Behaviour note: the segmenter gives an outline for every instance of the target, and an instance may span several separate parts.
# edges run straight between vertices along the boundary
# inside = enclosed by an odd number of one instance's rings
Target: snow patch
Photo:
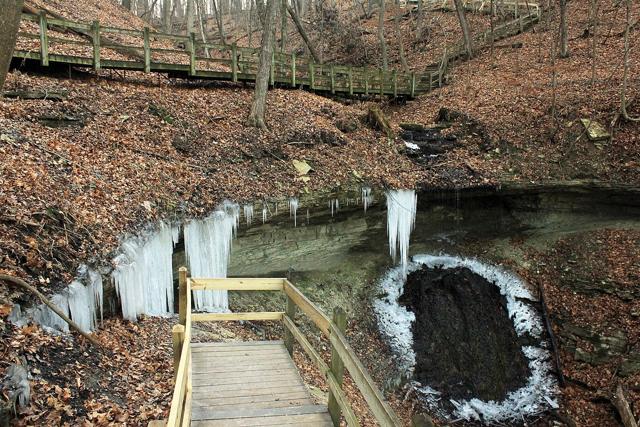
[[[419,150],[420,148],[417,144],[405,141],[404,142],[405,146],[410,149],[415,150]]]

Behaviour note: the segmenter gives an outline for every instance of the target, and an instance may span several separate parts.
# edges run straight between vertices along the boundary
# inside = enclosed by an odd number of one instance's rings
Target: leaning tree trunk
[[[378,41],[379,41],[382,58],[383,66],[383,71],[387,73],[388,67],[387,47],[384,32],[385,8],[385,0],[380,0],[380,6],[378,10],[379,19],[378,20]]]
[[[629,62],[629,51],[630,53],[629,37],[631,29],[631,16],[632,0],[626,0],[626,23],[624,35],[624,57],[623,78],[623,82],[621,92],[621,112],[624,119],[634,122],[640,122],[640,117],[631,117],[628,111],[628,103],[626,91],[628,86]]]
[[[11,63],[21,16],[23,0],[0,0],[0,92],[1,92]]]
[[[291,6],[287,4],[287,9],[294,22],[299,34],[300,34],[304,41],[315,62],[320,63],[321,59],[317,53],[313,45],[309,39],[295,10]]]
[[[565,58],[569,56],[568,41],[568,35],[567,12],[567,0],[560,0],[560,51],[559,53],[560,57]]]
[[[456,10],[462,31],[463,34],[464,48],[467,54],[468,58],[473,58],[473,48],[469,26],[466,17],[464,6],[461,0],[454,0]]]
[[[212,7],[215,17],[217,27],[219,36],[223,45],[226,45],[226,38],[223,26],[222,19],[221,8],[217,7],[215,0],[211,3]]]
[[[262,129],[266,129],[265,118],[266,97],[268,89],[274,42],[274,33],[273,28],[276,14],[277,4],[277,0],[268,0],[264,18],[260,53],[253,100],[250,113],[248,119],[248,125],[257,127]]]

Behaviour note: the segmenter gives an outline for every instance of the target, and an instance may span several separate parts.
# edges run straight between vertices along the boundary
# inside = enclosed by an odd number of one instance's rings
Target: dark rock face
[[[521,350],[521,344],[506,310],[506,298],[500,294],[498,287],[466,268],[445,269],[424,267],[409,275],[400,302],[415,313],[416,319],[413,327],[414,349],[416,354],[415,379],[425,385],[429,385],[443,394],[443,400],[476,398],[499,401],[504,399],[509,392],[524,386],[530,373],[527,360]]]

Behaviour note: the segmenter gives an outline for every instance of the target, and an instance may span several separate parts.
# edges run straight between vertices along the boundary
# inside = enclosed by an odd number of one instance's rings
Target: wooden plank
[[[232,405],[268,404],[274,404],[277,402],[304,402],[306,401],[311,402],[311,400],[308,392],[304,391],[297,391],[299,392],[279,393],[272,393],[263,395],[251,396],[227,397],[204,397],[193,401],[193,405],[212,407]]]
[[[305,405],[301,406],[297,406],[273,408],[265,408],[233,410],[221,410],[206,408],[194,408],[192,415],[192,420],[219,420],[264,417],[289,416],[312,414],[319,414],[326,413],[327,409],[322,405]]]
[[[277,291],[283,289],[285,279],[279,278],[232,278],[218,279],[192,278],[192,290],[228,290],[251,291]]]
[[[285,399],[269,399],[271,400],[261,402],[251,401],[243,403],[234,403],[215,405],[202,404],[202,401],[195,402],[192,406],[194,408],[206,408],[218,411],[239,410],[261,409],[272,408],[278,408],[293,407],[307,405],[313,405],[314,403],[311,399],[302,397],[304,398],[287,400]],[[240,399],[238,398],[230,398],[233,399]]]
[[[228,378],[243,378],[249,380],[255,378],[259,378],[266,373],[263,371],[244,371],[231,370],[229,371],[206,374],[204,377],[209,377],[214,378],[217,380],[224,380]],[[267,369],[266,372],[270,375],[285,374],[291,372],[292,368],[286,367],[288,368],[283,368]],[[201,372],[194,368],[195,375],[201,375],[205,372]],[[198,380],[198,378],[195,378],[194,381]]]
[[[296,304],[313,322],[327,337],[329,334],[329,326],[330,322],[326,315],[313,303],[309,300],[294,286],[286,279],[284,286],[285,292]]]
[[[191,427],[236,427],[259,426],[293,426],[304,427],[308,426],[321,427],[333,427],[331,419],[327,413],[311,414],[267,417],[247,418],[216,420],[204,420],[192,421]]]
[[[144,73],[150,73],[151,61],[150,41],[149,36],[149,27],[144,27],[143,34],[144,61]]]
[[[193,386],[193,391],[199,393],[199,394],[208,392],[215,393],[222,391],[235,391],[239,392],[245,390],[257,390],[276,387],[292,387],[304,385],[299,377],[297,380],[285,379],[273,379],[257,385],[255,384],[225,384],[203,385]]]
[[[42,66],[49,66],[49,55],[48,26],[46,14],[43,10],[39,15],[40,41],[40,60]]]
[[[234,350],[226,351],[219,351],[218,349],[202,348],[194,349],[194,355],[200,356],[203,358],[209,358],[213,359],[220,358],[238,357],[242,358],[246,357],[265,356],[271,356],[284,355],[286,352],[286,348],[282,346],[263,346],[259,347],[252,347],[238,348]]]
[[[231,63],[232,69],[232,78],[233,82],[237,82],[237,73],[238,69],[237,58],[237,45],[235,41],[232,45],[231,56],[232,54],[232,65]]]
[[[209,347],[223,348],[230,347],[244,347],[266,345],[272,345],[279,346],[283,345],[283,340],[256,340],[254,341],[238,341],[216,342],[195,343],[191,343],[192,348]]]
[[[192,32],[189,36],[189,74],[192,76],[196,74],[196,44],[195,33]]]
[[[93,57],[93,66],[96,71],[101,69],[100,58],[101,44],[100,46],[101,41],[100,32],[100,24],[98,20],[94,21],[93,20],[92,31]]]
[[[294,89],[296,86],[296,56],[295,52],[292,52],[291,57],[291,85]]]
[[[332,344],[331,355],[331,360],[330,371],[337,384],[336,388],[340,389],[343,381],[344,371],[344,364],[337,349]],[[333,390],[330,390],[328,398],[328,409],[335,426],[339,425],[341,417],[341,408],[334,395]],[[334,327],[342,333],[346,330],[346,313],[340,307],[336,307],[334,310],[332,327]]]
[[[297,371],[292,369],[293,370],[287,370],[283,372],[266,372],[264,371],[259,375],[248,377],[244,376],[228,377],[222,378],[215,376],[196,375],[191,385],[195,386],[222,385],[231,384],[249,384],[282,380],[288,380],[297,381],[299,378]]]
[[[240,312],[238,313],[196,313],[192,315],[192,319],[194,322],[213,321],[227,321],[250,320],[281,320],[284,313],[282,312]]]
[[[276,386],[265,388],[253,388],[241,390],[234,389],[230,390],[217,390],[213,393],[211,390],[205,389],[193,388],[193,399],[199,400],[203,398],[212,397],[228,398],[233,397],[241,397],[278,394],[285,393],[294,393],[307,392],[306,386],[302,385],[297,385],[295,386],[289,385],[283,386]]]
[[[280,361],[262,361],[258,362],[249,364],[245,363],[243,367],[243,371],[261,371],[265,369],[275,370],[274,369],[282,368],[284,362]],[[219,364],[213,363],[208,364],[197,364],[199,365],[192,368],[200,374],[214,374],[222,372],[228,372],[229,370],[228,366],[222,366]]]
[[[250,366],[258,364],[262,364],[275,365],[281,368],[288,363],[288,353],[279,354],[259,355],[242,357],[241,360],[245,366]],[[192,362],[195,368],[209,368],[215,366],[221,366],[232,368],[237,367],[239,362],[240,356],[234,356],[232,357],[223,357],[215,358],[202,357],[194,358]]]

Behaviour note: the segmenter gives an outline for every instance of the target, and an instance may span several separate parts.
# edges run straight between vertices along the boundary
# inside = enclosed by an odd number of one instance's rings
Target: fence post
[[[412,72],[411,75],[411,82],[410,95],[412,99],[415,95],[416,83],[416,77],[415,72]]]
[[[313,91],[315,88],[315,64],[312,60],[309,64],[310,83],[310,87]]]
[[[144,73],[150,73],[151,55],[150,44],[149,27],[145,26],[143,30],[144,45]]]
[[[185,325],[178,324],[173,326],[172,332],[173,352],[174,379],[175,380],[178,371],[184,339],[185,333]]]
[[[186,324],[186,314],[187,306],[186,308],[187,296],[187,268],[183,266],[179,270],[179,322],[182,326]]]
[[[291,55],[291,83],[292,87],[296,87],[296,55],[294,51]]]
[[[100,24],[97,20],[93,22],[92,28],[93,54],[93,63],[95,71],[101,69],[100,60],[100,51],[101,47],[100,42]]]
[[[349,95],[353,96],[353,68],[351,67],[350,66],[348,72],[349,90]]]
[[[429,92],[433,91],[432,90],[433,80],[433,72],[429,72]]]
[[[383,80],[384,76],[384,72],[382,69],[379,72],[380,97],[384,97],[384,82]]]
[[[192,76],[196,74],[196,48],[195,33],[193,32],[189,34],[190,42],[190,64],[189,75],[193,75]]]
[[[393,90],[393,94],[394,98],[397,98],[397,70],[394,69],[392,74]]]
[[[48,26],[46,14],[43,10],[39,15],[40,37],[40,52],[41,56],[40,60],[42,66],[49,66],[49,53],[48,30]]]
[[[270,80],[271,86],[274,86],[275,84],[275,54],[276,53],[272,52],[271,64],[270,71]],[[256,82],[257,80],[257,71],[256,73]]]
[[[332,94],[335,94],[335,73],[334,66],[332,65],[330,65],[330,89]]]
[[[232,63],[232,80],[233,82],[237,82],[237,73],[238,69],[237,58],[237,44],[238,43],[234,42],[231,47]]]
[[[284,330],[284,343],[290,355],[293,357],[293,349],[294,339],[293,335],[289,329],[285,327]],[[294,301],[287,295],[286,316],[294,323],[296,312],[296,305]]]
[[[369,93],[369,78],[368,67],[366,67],[364,68],[365,80],[365,95],[368,95]]]
[[[337,351],[332,344],[331,355],[331,364],[330,369],[338,384],[338,387],[342,385],[344,373],[344,364]],[[328,405],[328,409],[333,422],[334,426],[340,426],[341,411],[339,405],[330,388],[329,392]],[[344,334],[346,327],[346,313],[341,307],[335,307],[333,315],[333,322],[339,331]]]

